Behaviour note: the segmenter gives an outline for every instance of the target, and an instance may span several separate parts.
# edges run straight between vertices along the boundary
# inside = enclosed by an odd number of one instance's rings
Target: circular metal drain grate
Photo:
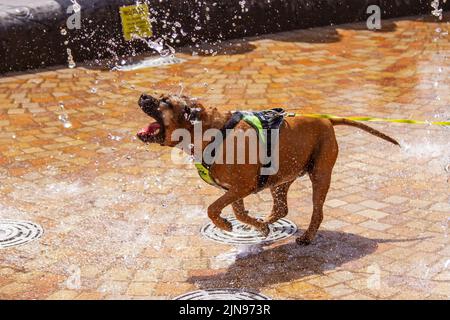
[[[281,219],[269,226],[270,232],[266,238],[257,230],[239,222],[235,217],[228,218],[233,227],[233,231],[229,232],[218,228],[211,222],[206,225],[201,229],[201,233],[208,238],[215,241],[228,244],[241,245],[250,245],[255,244],[270,243],[287,238],[292,235],[297,231],[296,225],[292,222],[286,219]]]
[[[272,300],[263,294],[246,291],[239,289],[207,289],[205,290],[201,290],[193,291],[179,296],[173,299],[176,300]]]
[[[0,249],[7,248],[24,244],[34,240],[40,237],[43,233],[42,227],[34,223],[26,221],[14,220],[10,220],[0,219]]]

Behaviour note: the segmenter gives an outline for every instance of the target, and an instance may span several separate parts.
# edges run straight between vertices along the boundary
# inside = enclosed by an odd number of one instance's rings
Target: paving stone
[[[334,200],[330,200],[326,202],[326,205],[333,208],[339,207],[347,204],[347,202],[339,200],[340,199],[332,199]]]
[[[71,300],[78,296],[79,294],[79,292],[71,290],[59,290],[50,295],[45,299],[50,300]]]
[[[374,221],[366,221],[362,223],[359,225],[370,229],[381,231],[383,231],[389,228],[391,226],[386,224],[385,224]]]
[[[337,220],[330,220],[328,221],[324,221],[326,222],[322,223],[322,227],[326,228],[327,229],[333,230],[337,230],[341,228],[342,227],[349,225],[349,223],[343,221]]]
[[[368,218],[377,220],[387,216],[388,214],[378,210],[368,209],[365,210],[359,211],[358,210],[357,214]]]
[[[148,296],[153,294],[156,283],[148,282],[132,282],[128,288],[127,293],[127,295],[136,296]]]
[[[387,205],[387,204],[373,200],[366,200],[362,202],[359,204],[369,208],[379,210],[377,209],[381,209],[389,205]]]

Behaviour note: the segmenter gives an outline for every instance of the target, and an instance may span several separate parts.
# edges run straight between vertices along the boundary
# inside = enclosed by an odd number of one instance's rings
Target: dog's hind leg
[[[309,174],[312,183],[313,193],[313,211],[310,225],[303,235],[296,239],[297,244],[308,245],[314,238],[323,219],[323,206],[330,186],[332,171],[334,165],[337,157],[338,151],[336,140],[332,139],[329,143],[323,145],[318,155],[314,161],[313,167]]]
[[[273,223],[284,217],[288,214],[287,196],[289,188],[294,180],[289,182],[270,188],[273,199],[273,206],[272,211],[270,216],[264,220],[269,224]]]
[[[264,236],[268,236],[270,230],[268,226],[268,223],[261,221],[248,215],[248,211],[245,208],[243,199],[240,199],[232,203],[232,207],[235,215],[238,220],[246,224],[253,226],[261,232]]]

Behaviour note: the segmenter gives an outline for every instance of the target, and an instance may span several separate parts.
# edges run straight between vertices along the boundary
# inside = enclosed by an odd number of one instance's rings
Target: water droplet
[[[114,141],[118,141],[122,140],[122,137],[113,135],[114,134],[109,133],[108,136],[108,138]]]
[[[76,64],[72,55],[71,49],[67,48],[68,62],[68,67],[72,69],[76,67]]]
[[[68,114],[66,113],[64,104],[61,102],[59,102],[59,107],[61,112],[62,113],[58,115],[58,118],[63,125],[64,128],[70,128],[72,127],[72,123],[70,122]]]
[[[443,11],[440,7],[439,9],[440,4],[440,0],[432,0],[431,5],[431,6],[433,9],[431,12],[434,16],[439,18],[439,20],[442,20],[442,11]],[[445,1],[444,2],[445,4]]]
[[[69,118],[67,114],[60,114],[58,117],[58,118],[63,125],[64,128],[71,128],[72,126],[71,121],[70,123]]]

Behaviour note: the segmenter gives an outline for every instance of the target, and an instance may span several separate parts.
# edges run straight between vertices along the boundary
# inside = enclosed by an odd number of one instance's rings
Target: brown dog
[[[324,119],[296,116],[285,118],[279,130],[279,168],[277,173],[269,176],[266,185],[270,189],[273,199],[273,208],[271,214],[263,221],[250,217],[245,209],[243,199],[257,190],[257,185],[261,164],[242,163],[222,164],[216,163],[211,166],[210,173],[216,182],[228,190],[223,195],[208,207],[208,216],[217,227],[228,231],[232,229],[230,222],[220,216],[222,211],[227,206],[231,204],[237,219],[244,223],[251,225],[267,235],[269,231],[268,225],[287,215],[288,211],[287,200],[287,195],[289,187],[299,176],[308,173],[312,183],[313,193],[313,212],[309,227],[297,240],[297,244],[309,244],[313,239],[323,219],[323,206],[330,184],[332,171],[338,154],[338,145],[336,140],[333,125],[340,125],[354,126],[399,146],[397,141],[374,129],[363,124],[345,119]],[[142,95],[139,101],[139,105],[143,111],[155,120],[136,135],[145,143],[158,143],[164,146],[174,147],[180,142],[172,140],[172,133],[177,129],[186,129],[193,134],[194,128],[192,118],[202,122],[203,131],[213,128],[221,130],[233,114],[229,112],[223,113],[215,109],[207,109],[195,100],[184,96],[167,95],[156,98],[146,95]],[[247,123],[241,120],[234,129],[238,131],[255,130]],[[210,143],[206,141],[202,145],[202,150]],[[248,156],[248,144],[245,144],[245,151]]]

